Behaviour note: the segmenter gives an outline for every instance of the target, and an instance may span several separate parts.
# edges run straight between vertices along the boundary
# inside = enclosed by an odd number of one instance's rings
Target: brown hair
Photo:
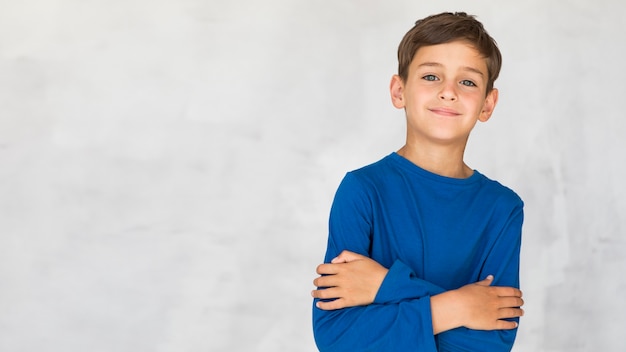
[[[459,40],[469,42],[486,60],[488,72],[487,93],[493,89],[493,85],[499,74],[502,62],[501,54],[494,39],[490,36],[479,21],[475,17],[464,12],[446,12],[429,16],[417,21],[414,27],[405,34],[398,48],[398,74],[404,82],[408,79],[408,68],[420,47],[447,43]]]

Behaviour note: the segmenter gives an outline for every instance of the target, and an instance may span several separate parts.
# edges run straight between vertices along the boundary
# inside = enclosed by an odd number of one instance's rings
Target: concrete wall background
[[[526,201],[522,272],[522,282],[527,304],[515,352],[624,351],[625,233],[626,196],[624,154],[626,77],[623,17],[626,5],[618,0],[551,2],[457,1],[224,1],[82,1],[0,1],[0,351],[314,351],[310,320],[310,296],[315,267],[324,255],[327,215],[334,192],[344,172],[381,158],[403,144],[404,115],[391,106],[386,87],[396,68],[395,51],[400,39],[417,18],[445,10],[464,11],[477,15],[500,44],[505,62],[498,82],[502,97],[492,120],[477,127],[468,147],[467,163],[515,189]]]

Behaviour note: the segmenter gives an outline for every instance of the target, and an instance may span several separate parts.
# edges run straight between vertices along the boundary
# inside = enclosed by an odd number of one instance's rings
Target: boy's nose
[[[439,94],[440,99],[445,100],[455,101],[457,98],[457,94],[454,88],[450,85],[445,85],[441,87],[443,88],[442,89]]]

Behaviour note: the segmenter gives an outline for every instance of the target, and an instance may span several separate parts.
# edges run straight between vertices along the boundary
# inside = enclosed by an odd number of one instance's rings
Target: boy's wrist
[[[431,308],[433,331],[434,335],[466,325],[464,318],[465,313],[463,308],[462,295],[458,290],[450,290],[431,297]]]

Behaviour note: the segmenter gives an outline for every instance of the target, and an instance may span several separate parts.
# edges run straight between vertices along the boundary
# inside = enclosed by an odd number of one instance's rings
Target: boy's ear
[[[390,85],[390,91],[392,103],[396,108],[401,109],[405,107],[405,103],[403,94],[404,92],[404,85],[402,80],[399,75],[394,75],[391,80]]]
[[[497,104],[498,100],[498,91],[495,87],[487,94],[483,108],[479,116],[479,121],[486,122],[491,116]]]

